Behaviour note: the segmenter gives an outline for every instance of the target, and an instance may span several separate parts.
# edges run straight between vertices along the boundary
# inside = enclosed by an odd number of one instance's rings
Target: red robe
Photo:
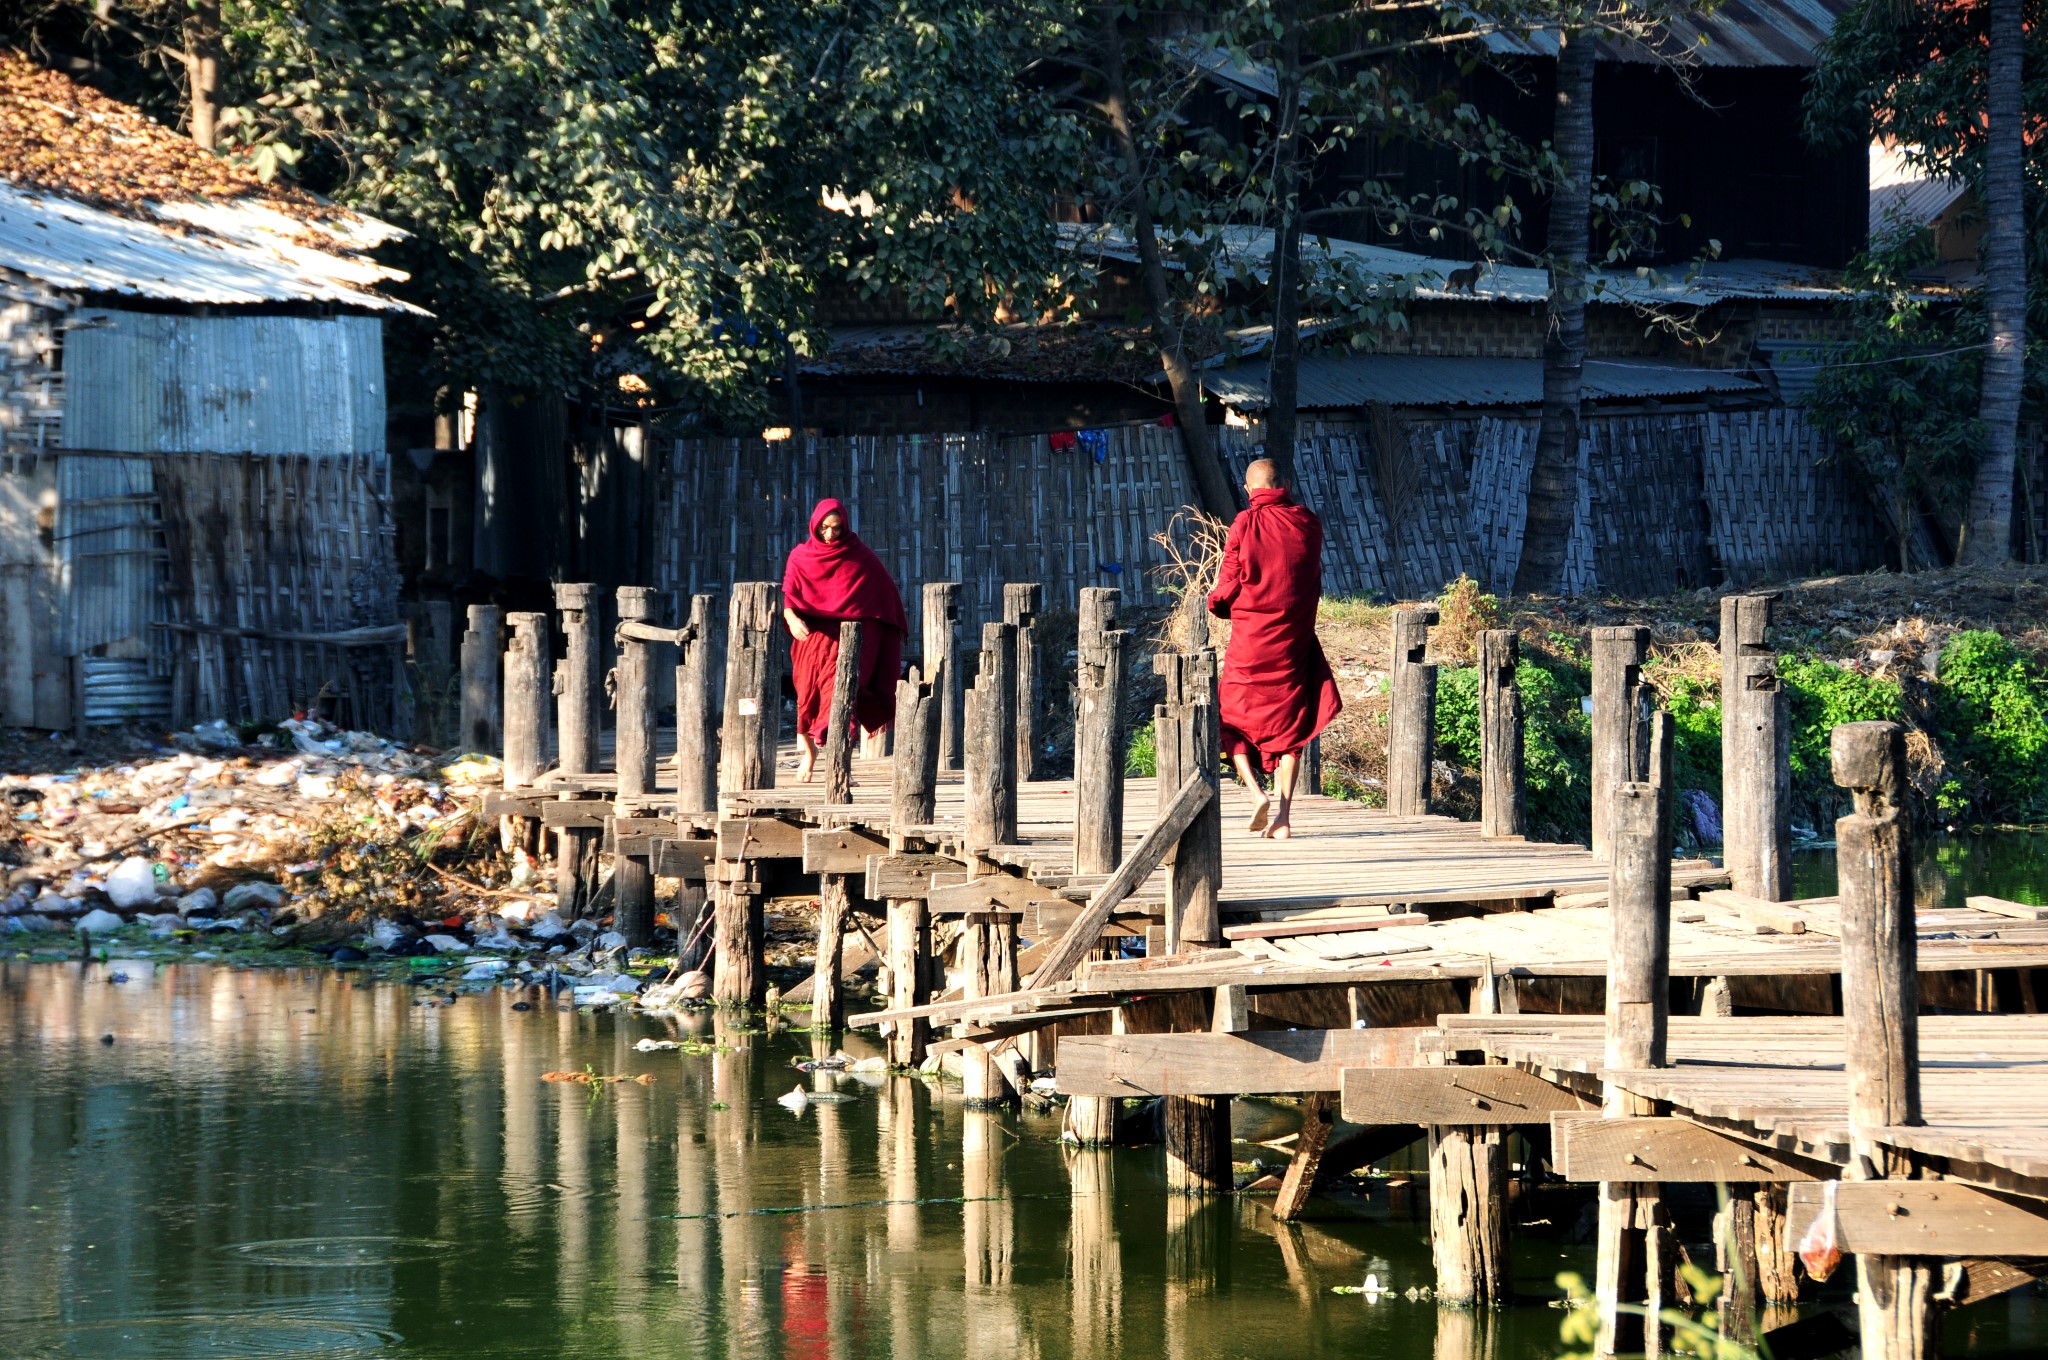
[[[1280,757],[1300,751],[1342,711],[1341,698],[1314,629],[1322,582],[1323,525],[1313,511],[1289,502],[1285,490],[1264,487],[1250,492],[1250,507],[1237,516],[1230,529],[1217,585],[1207,598],[1210,611],[1233,625],[1218,690],[1224,752],[1256,757],[1266,771],[1274,770]]]
[[[808,538],[789,554],[783,584],[784,603],[813,631],[793,644],[791,656],[799,729],[823,745],[829,737],[831,697],[839,651],[839,626],[847,620],[864,624],[854,717],[859,728],[876,732],[892,725],[907,619],[895,582],[879,558],[850,530],[850,513],[838,499],[825,499],[811,513]],[[828,544],[816,536],[819,522],[836,511],[844,524],[838,541]]]

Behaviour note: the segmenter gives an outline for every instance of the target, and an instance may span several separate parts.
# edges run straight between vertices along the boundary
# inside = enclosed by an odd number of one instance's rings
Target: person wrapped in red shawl
[[[861,731],[876,734],[892,725],[907,619],[897,586],[879,558],[851,529],[849,512],[840,500],[822,499],[810,514],[808,538],[789,553],[783,582],[784,618],[792,637],[792,673],[796,693],[800,783],[812,780],[817,754],[829,736],[831,699],[839,652],[839,627],[845,621],[861,621],[863,634],[854,719]]]
[[[1245,484],[1250,505],[1231,524],[1217,584],[1208,597],[1209,611],[1231,623],[1218,694],[1223,744],[1246,787],[1260,799],[1246,829],[1280,840],[1291,837],[1290,814],[1302,749],[1342,711],[1341,698],[1314,629],[1322,583],[1323,526],[1317,515],[1291,499],[1272,462],[1261,458],[1248,467]],[[1263,789],[1262,774],[1272,775],[1272,796]]]

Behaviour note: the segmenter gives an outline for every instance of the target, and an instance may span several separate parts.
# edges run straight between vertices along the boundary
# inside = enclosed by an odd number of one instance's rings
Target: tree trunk
[[[1270,272],[1274,331],[1269,361],[1269,396],[1264,445],[1265,456],[1275,464],[1282,485],[1293,485],[1298,422],[1299,323],[1301,306],[1300,219],[1302,140],[1300,129],[1301,81],[1301,33],[1296,0],[1280,0],[1277,17],[1281,28],[1278,81],[1278,123],[1275,146],[1274,193],[1280,216],[1276,223]]]
[[[189,134],[195,145],[210,151],[217,146],[220,105],[221,17],[219,0],[195,0],[183,25],[184,56],[190,105]]]
[[[2023,381],[2027,282],[2023,202],[2024,168],[2022,57],[2025,39],[2021,0],[1990,0],[1986,156],[1982,193],[1985,210],[1985,287],[1989,340],[1982,371],[1979,414],[1986,431],[1986,450],[1974,482],[1960,559],[1967,566],[1997,565],[2010,559],[2017,433]]]
[[[1578,457],[1581,396],[1585,348],[1585,304],[1593,151],[1594,35],[1568,31],[1560,36],[1553,143],[1563,165],[1564,182],[1550,198],[1547,250],[1551,264],[1544,344],[1542,406],[1537,451],[1529,485],[1525,537],[1514,589],[1524,593],[1557,593],[1564,587],[1564,570],[1578,502]]]
[[[1171,390],[1183,447],[1203,510],[1220,518],[1231,519],[1239,507],[1236,492],[1210,430],[1195,370],[1186,357],[1181,330],[1155,228],[1143,160],[1131,115],[1116,6],[1103,6],[1102,65],[1106,86],[1103,103],[1123,170],[1123,186],[1140,260],[1140,275],[1147,306],[1149,328]]]

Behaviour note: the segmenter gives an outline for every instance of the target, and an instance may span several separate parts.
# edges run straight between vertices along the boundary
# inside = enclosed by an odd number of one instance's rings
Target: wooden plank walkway
[[[1827,1017],[1672,1018],[1668,1038],[1669,1067],[1652,1070],[1614,1070],[1604,1067],[1605,1021],[1601,1016],[1483,1017],[1444,1016],[1439,1025],[1444,1049],[1480,1053],[1578,1087],[1575,1077],[1606,1081],[1630,1093],[1665,1103],[1677,1114],[1810,1158],[1846,1167],[1851,1157],[1842,1019]],[[1963,1016],[1923,1015],[1920,1020],[1920,1072],[1923,1125],[1875,1130],[1875,1142],[1948,1161],[1947,1176],[1993,1188],[2048,1192],[2048,1015]]]

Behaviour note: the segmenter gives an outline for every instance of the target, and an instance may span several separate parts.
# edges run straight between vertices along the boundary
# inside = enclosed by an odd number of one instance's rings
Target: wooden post
[[[777,683],[778,589],[770,582],[742,582],[733,586],[727,641],[726,693],[720,743],[719,789],[722,794],[775,786],[780,707]]]
[[[1482,750],[1481,835],[1492,838],[1522,837],[1526,832],[1523,745],[1523,715],[1516,677],[1519,654],[1518,634],[1510,630],[1483,630],[1478,636],[1478,663],[1480,671]]]
[[[908,847],[908,828],[927,826],[934,818],[939,737],[940,699],[944,678],[925,679],[915,670],[898,685],[894,729],[896,736],[892,785],[891,848],[899,854]],[[924,898],[891,898],[887,904],[887,961],[891,982],[891,1008],[923,1006],[929,999],[932,962],[928,906]],[[922,1018],[895,1022],[888,1040],[891,1064],[912,1067],[925,1061],[930,1025]]]
[[[965,951],[963,993],[969,999],[999,995],[1018,990],[1016,922],[1013,916],[970,913],[964,916],[961,946]],[[971,1044],[962,1051],[963,1097],[972,1108],[1003,1104],[1009,1097],[1008,1087],[992,1061],[989,1048],[980,1044]],[[971,763],[974,750],[971,729],[968,755]]]
[[[923,673],[944,685],[940,694],[938,759],[940,770],[951,771],[962,769],[963,738],[962,729],[962,678],[958,661],[959,582],[940,582],[924,584],[922,602]]]
[[[654,792],[656,707],[653,679],[654,644],[628,635],[631,624],[658,624],[659,592],[648,587],[620,587],[616,593],[619,617],[618,656],[614,678],[616,721],[615,763],[618,799],[624,804]],[[654,880],[648,857],[613,854],[614,926],[632,946],[645,946],[653,940]]]
[[[464,749],[488,754],[500,750],[502,739],[502,678],[503,642],[500,607],[485,604],[468,607],[468,628],[463,637],[461,647],[460,743]]]
[[[1438,1303],[1463,1308],[1503,1303],[1513,1291],[1508,1230],[1508,1151],[1504,1129],[1497,1126],[1430,1126],[1428,1130],[1430,1236]],[[1481,978],[1472,986],[1468,1009],[1475,1014],[1492,1014],[1498,1009],[1490,977]]]
[[[1120,592],[1112,588],[1088,588],[1081,590],[1075,694],[1075,780],[1076,801],[1075,872],[1081,874],[1105,874],[1113,872],[1122,854],[1124,759],[1121,712],[1127,632],[1114,628]]]
[[[596,601],[596,586],[586,583],[558,583],[555,587],[556,604],[565,640],[565,656],[556,668],[555,691],[557,698],[558,770],[565,775],[584,775],[596,772],[601,725],[602,665],[594,632],[597,622],[591,610]]]
[[[1199,774],[1213,787],[1217,787],[1221,724],[1216,711],[1216,660],[1213,651],[1206,649],[1191,653],[1168,653],[1154,657],[1154,667],[1165,683],[1164,701],[1155,708],[1154,723],[1159,805],[1162,812],[1188,778]],[[1220,798],[1211,798],[1168,853],[1169,874],[1166,937],[1169,952],[1179,952],[1188,945],[1220,945],[1222,939],[1217,904],[1221,873]]]
[[[1014,642],[1017,779],[1021,782],[1037,778],[1038,753],[1036,749],[1037,720],[1041,700],[1040,669],[1035,638],[1036,624],[1043,605],[1043,586],[1036,583],[1005,583],[1004,588],[1004,620],[1014,627]]]
[[[547,748],[550,651],[547,616],[537,612],[514,612],[505,618],[510,630],[504,665],[504,786],[508,791],[530,787],[541,769]]]
[[[715,716],[717,686],[714,668],[713,597],[707,594],[691,595],[687,618],[679,630],[676,681],[677,738],[675,759],[678,791],[675,808],[679,815],[711,813],[716,810],[718,735]]]
[[[1617,791],[1622,784],[1640,778],[1638,696],[1642,667],[1647,657],[1649,630],[1643,626],[1593,628],[1591,642],[1591,849],[1596,860],[1612,859],[1612,822]]]
[[[1918,1043],[1917,948],[1910,817],[1906,799],[1904,728],[1890,722],[1859,722],[1837,726],[1831,734],[1835,783],[1852,790],[1855,812],[1837,821],[1842,963],[1842,1002],[1852,1156],[1848,1179],[1906,1179],[1914,1173],[1909,1158],[1870,1137],[1870,1130],[1922,1123]],[[1930,1258],[1857,1254],[1857,1296],[1863,1356],[1868,1360],[1920,1360],[1940,1354],[1940,1262]]]
[[[1652,736],[1647,781],[1625,781],[1614,787],[1610,812],[1610,926],[1604,1064],[1610,1070],[1636,1070],[1665,1066],[1669,1018],[1670,850],[1668,807],[1671,796],[1671,727],[1668,715],[1658,714]],[[1656,1337],[1640,1317],[1620,1312],[1620,1304],[1640,1304],[1653,1316],[1668,1302],[1663,1281],[1671,1272],[1660,1192],[1653,1183],[1601,1182],[1598,1191],[1599,1230],[1595,1293],[1601,1317],[1597,1354],[1613,1355],[1645,1348],[1657,1352]],[[1652,1106],[1610,1084],[1603,1099],[1606,1117],[1623,1118],[1654,1113]]]
[[[1393,633],[1390,660],[1390,705],[1388,719],[1387,809],[1395,816],[1420,816],[1429,813],[1438,667],[1426,661],[1428,628],[1440,618],[1435,606],[1396,610],[1392,616]]]
[[[741,582],[733,587],[729,616],[724,714],[720,735],[719,794],[726,795],[748,789],[774,786],[780,705],[776,687],[777,588],[769,582]],[[712,996],[723,1005],[760,1006],[765,1002],[767,985],[764,963],[764,926],[761,889],[751,860],[718,861],[715,872],[714,927],[716,958]]]
[[[1234,1190],[1229,1096],[1166,1096],[1162,1103],[1162,1121],[1167,1160],[1168,1189],[1172,1193],[1192,1195],[1227,1194]],[[1242,988],[1218,987],[1211,1009],[1211,1031],[1236,1033],[1249,1023]]]
[[[1788,901],[1792,896],[1790,846],[1789,694],[1784,688],[1766,638],[1775,596],[1726,596],[1722,602],[1722,724],[1724,859],[1734,891],[1769,901]]]
[[[827,873],[820,874],[820,911],[811,1000],[812,1029],[836,1030],[844,1024],[844,991],[841,973],[844,934],[851,911],[851,898],[845,874]],[[824,757],[825,802],[834,807],[850,800],[854,707],[861,671],[862,625],[855,620],[840,624],[839,645],[828,721],[829,727]]]
[[[966,825],[968,850],[975,852],[1015,841],[1017,820],[1016,747],[1013,737],[1015,718],[1014,626],[1006,623],[986,623],[977,679],[966,697]]]

